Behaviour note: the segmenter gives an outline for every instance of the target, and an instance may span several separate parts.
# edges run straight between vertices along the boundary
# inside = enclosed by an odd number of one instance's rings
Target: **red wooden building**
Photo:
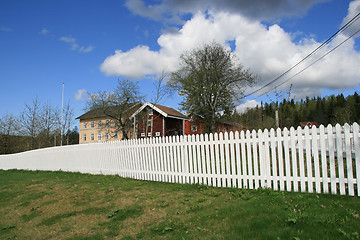
[[[135,128],[133,133],[135,138],[154,137],[166,136],[181,135],[185,134],[185,123],[188,119],[187,117],[176,110],[172,108],[147,102],[139,108],[130,118],[133,119]]]

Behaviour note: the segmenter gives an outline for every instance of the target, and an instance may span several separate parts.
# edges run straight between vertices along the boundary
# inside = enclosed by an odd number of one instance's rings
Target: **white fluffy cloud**
[[[360,1],[357,0],[357,1],[350,2],[348,10],[348,15],[344,18],[343,22],[342,26],[343,25],[351,20],[355,16],[360,12]],[[355,21],[346,32],[347,35],[349,35],[353,32],[360,29],[360,21],[358,20],[359,21]]]
[[[216,41],[229,48],[229,41],[234,41],[236,47],[234,51],[241,63],[259,76],[259,81],[249,92],[260,87],[274,79],[299,61],[321,44],[310,38],[305,38],[298,42],[293,41],[292,34],[288,33],[277,24],[272,25],[268,27],[257,20],[250,19],[237,13],[214,11],[208,11],[207,14],[198,13],[185,23],[177,33],[163,33],[158,39],[160,51],[152,51],[146,46],[138,46],[126,52],[117,49],[114,55],[107,57],[101,66],[101,70],[107,75],[121,75],[131,78],[141,78],[145,76],[160,73],[165,69],[170,72],[177,69],[180,54],[212,41]],[[360,53],[354,49],[354,40],[350,39],[346,44],[326,57],[318,63],[292,79],[287,83],[277,88],[276,90],[288,89],[292,83],[292,95],[298,98],[320,94],[323,89],[346,89],[360,85],[360,69],[357,65],[360,61]],[[346,38],[346,34],[342,34],[330,45],[326,47],[307,61],[300,65],[287,75],[268,88],[258,94],[270,89],[293,76]],[[360,0],[351,3],[349,9],[349,17],[360,4]]]
[[[88,91],[85,89],[79,89],[74,95],[76,100],[79,101],[85,101],[89,99],[90,97]]]
[[[103,63],[100,68],[106,75],[121,75],[126,76],[130,78],[140,78],[146,75],[151,75],[161,73],[164,69],[171,70],[175,70],[175,65],[176,59],[172,56],[162,52],[152,51],[146,46],[138,46],[127,52],[123,52],[120,50],[116,50],[114,55],[107,57]]]
[[[247,100],[245,103],[241,104],[236,107],[236,111],[239,113],[244,113],[249,109],[257,107],[255,106],[260,106],[261,104],[262,103],[255,101],[257,100]]]

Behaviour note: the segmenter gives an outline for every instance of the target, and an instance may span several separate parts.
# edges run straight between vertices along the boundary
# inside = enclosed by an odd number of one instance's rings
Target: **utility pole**
[[[63,120],[63,116],[64,100],[64,82],[62,85],[62,103],[61,118],[61,137],[60,146],[64,145],[63,144],[63,129],[64,125]]]
[[[276,109],[275,114],[276,128],[279,128],[279,118],[278,109],[277,111]]]

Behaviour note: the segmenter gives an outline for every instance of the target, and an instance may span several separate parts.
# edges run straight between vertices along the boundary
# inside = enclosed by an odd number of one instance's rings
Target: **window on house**
[[[102,122],[100,119],[98,122],[98,128],[101,128]]]
[[[193,132],[197,132],[197,125],[191,125],[191,131]]]
[[[160,136],[160,132],[156,132],[156,134],[155,132],[156,136]]]
[[[86,141],[86,134],[83,134],[83,141]]]
[[[83,124],[83,128],[86,129],[87,127],[87,122],[84,122]]]
[[[91,137],[91,141],[94,141],[94,134],[92,132]]]
[[[145,133],[141,133],[141,137],[145,137]]]
[[[109,140],[109,133],[107,131],[105,134],[105,139],[106,141]]]
[[[114,132],[114,139],[118,139],[118,133],[116,132]]]
[[[93,130],[94,126],[94,121],[91,121],[91,127]]]
[[[101,133],[98,133],[98,141],[101,141]]]
[[[148,110],[148,115],[153,115],[153,110],[154,109],[150,108]]]
[[[152,133],[150,131],[148,134],[148,137],[151,137],[152,135]]]
[[[109,121],[110,120],[106,119],[105,126],[108,127],[109,125]]]

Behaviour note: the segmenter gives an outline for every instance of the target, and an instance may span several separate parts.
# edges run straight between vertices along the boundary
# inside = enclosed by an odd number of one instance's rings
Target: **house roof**
[[[164,112],[171,116],[183,118],[187,118],[186,119],[188,118],[183,114],[176,110],[172,108],[156,104],[153,105],[158,108]]]
[[[77,119],[88,119],[100,117],[106,117],[110,115],[115,115],[120,113],[120,111],[119,106],[109,106],[105,112],[104,109],[101,108],[93,109],[87,112],[76,118]],[[137,102],[135,103],[130,103],[127,109],[126,114],[128,116],[132,114],[137,110],[141,103],[142,102]]]
[[[146,102],[145,104],[140,107],[137,111],[132,114],[130,118],[132,118],[134,117],[144,109],[144,108],[149,107],[153,109],[158,112],[165,117],[175,118],[184,120],[188,120],[188,117],[187,117],[178,111],[172,108],[156,104],[153,104],[149,102]]]

